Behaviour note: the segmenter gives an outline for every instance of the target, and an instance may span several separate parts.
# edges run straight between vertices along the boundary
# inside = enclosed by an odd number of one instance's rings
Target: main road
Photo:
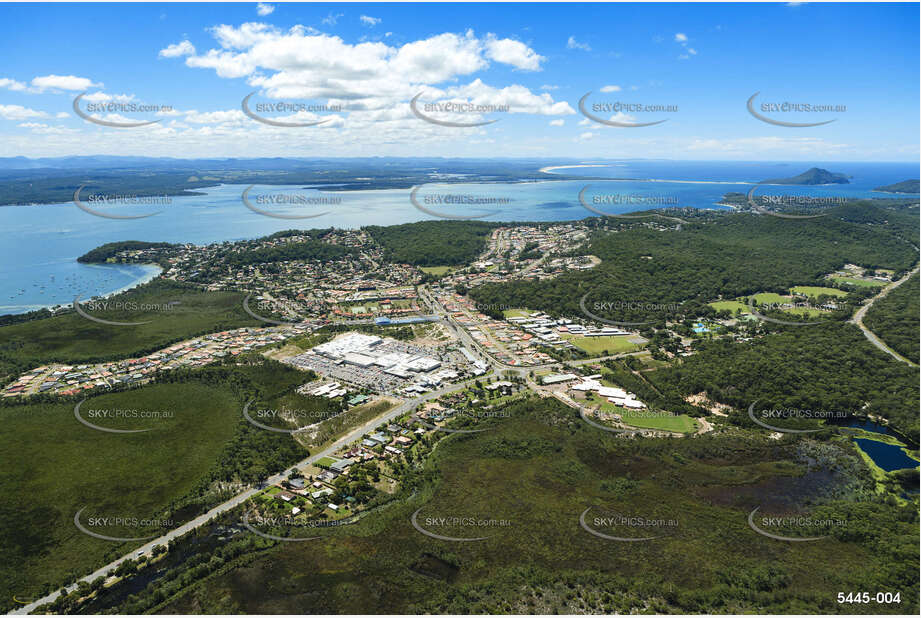
[[[220,505],[128,553],[79,580],[89,583],[98,578],[106,575],[125,561],[144,555],[150,557],[155,546],[167,546],[170,541],[178,538],[206,524],[216,517],[239,506],[260,492],[262,487],[280,482],[285,479],[289,468],[268,478],[261,484],[243,491]],[[349,432],[326,448],[306,458],[292,467],[306,466],[333,454],[343,447],[372,432],[375,428],[408,412],[424,402],[467,387],[470,380],[444,387],[402,403],[388,412]],[[444,319],[451,325],[462,342],[475,351],[497,371],[512,370],[526,377],[528,372],[538,369],[563,367],[564,363],[556,363],[524,367],[508,365],[497,360],[479,345],[461,325],[457,323],[446,309],[432,297],[427,289],[422,288],[419,295],[422,300],[429,303],[435,314]],[[10,613],[24,615],[34,611],[39,607],[55,600],[60,596],[60,590],[57,590]],[[629,355],[635,353],[626,353],[608,357],[570,361],[571,365],[576,365]],[[528,378],[528,386],[541,393],[541,389]],[[78,587],[76,583],[66,587],[68,593]],[[363,320],[353,320],[350,324],[367,323]]]
[[[268,478],[261,484],[243,491],[227,501],[213,508],[207,512],[128,553],[79,580],[89,583],[98,578],[106,575],[125,561],[144,555],[150,557],[155,546],[167,546],[170,541],[178,538],[193,530],[206,524],[214,518],[239,506],[262,490],[266,486],[281,482],[290,468]],[[466,388],[469,384],[469,380],[464,382],[447,386],[402,403],[386,413],[352,430],[321,451],[310,456],[291,467],[298,467],[308,465],[333,454],[343,447],[372,432],[375,428],[400,416],[426,401],[437,398],[445,394]],[[23,615],[31,613],[39,607],[55,600],[60,596],[60,589],[11,612],[13,614]],[[66,587],[67,592],[71,592],[78,587],[76,583]]]
[[[863,320],[870,307],[877,301],[883,298],[890,292],[904,283],[912,276],[918,273],[921,263],[911,271],[900,279],[885,286],[877,295],[873,297],[864,305],[859,308],[850,321],[858,326],[869,341],[881,350],[885,352],[897,360],[908,364],[913,367],[919,367],[916,363],[906,358],[892,349],[867,327],[864,325]]]

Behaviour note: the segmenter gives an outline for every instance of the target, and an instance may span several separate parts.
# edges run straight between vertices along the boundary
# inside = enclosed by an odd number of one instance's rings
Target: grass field
[[[746,304],[742,302],[734,300],[726,300],[722,301],[717,301],[709,303],[709,306],[713,307],[715,310],[720,311],[729,310],[734,316],[739,309],[744,313],[749,313],[749,310]]]
[[[149,432],[129,434],[106,433],[84,426],[74,417],[73,403],[21,405],[0,408],[0,440],[4,445],[4,462],[0,474],[3,499],[0,508],[0,544],[4,558],[0,567],[0,596],[7,601],[13,594],[25,599],[61,581],[69,572],[84,575],[140,544],[105,541],[78,532],[73,521],[76,512],[85,507],[81,522],[93,531],[108,536],[134,538],[156,534],[157,526],[88,526],[90,517],[157,518],[170,503],[186,494],[215,463],[225,443],[232,437],[240,416],[240,404],[226,390],[194,384],[166,384],[92,398],[81,405],[81,416],[94,424],[115,429],[150,428]],[[170,412],[171,418],[99,418],[100,411]]]
[[[140,306],[158,307],[178,301],[170,310],[118,311],[85,308],[86,313],[111,321],[136,322],[151,321],[140,326],[113,326],[90,321],[72,312],[59,316],[0,327],[0,382],[7,376],[53,361],[70,363],[119,359],[154,351],[175,342],[201,334],[245,326],[265,325],[246,314],[242,308],[243,294],[228,292],[204,292],[180,287],[168,282],[157,281],[151,284],[112,298],[108,302],[136,303]]]
[[[601,411],[620,415],[624,423],[634,427],[684,433],[692,433],[697,430],[698,425],[696,420],[686,415],[674,415],[667,412],[655,410],[631,410],[619,407],[594,394],[591,401],[601,402]]]
[[[823,295],[839,297],[843,297],[847,295],[847,292],[836,288],[812,286],[796,286],[791,288],[791,292],[810,297],[816,298]]]
[[[782,305],[797,303],[796,299],[790,296],[785,296],[775,293],[760,293],[753,296],[757,304],[780,305],[782,306],[771,306],[770,309],[779,310],[796,315],[814,317],[825,315],[829,312],[824,311],[810,307],[783,307]]]
[[[343,304],[338,307],[345,313],[377,313],[383,310],[412,308],[414,301],[407,299],[397,299],[390,301],[392,302],[385,306],[378,301],[362,303],[353,303]]]
[[[653,415],[643,414],[643,411],[631,411],[623,410],[620,414],[625,424],[635,427],[685,433],[692,433],[697,430],[698,424],[696,420],[686,415],[674,415],[664,412],[653,413]]]
[[[440,443],[429,466],[434,484],[421,487],[413,497],[310,543],[282,543],[273,549],[246,557],[158,607],[154,613],[297,613],[307,606],[315,613],[466,613],[471,614],[630,613],[917,613],[918,534],[914,511],[886,505],[882,498],[862,497],[859,507],[823,502],[814,489],[817,479],[794,461],[795,447],[757,437],[703,436],[697,438],[622,440],[580,421],[576,412],[555,402],[530,400],[513,406],[511,416],[484,433],[450,436]],[[792,504],[814,518],[843,518],[862,532],[838,534],[814,543],[785,543],[756,534],[747,524],[747,515],[757,506],[764,514],[782,513]],[[870,589],[880,576],[891,590],[901,590],[900,604],[842,607],[835,603],[834,591]],[[847,447],[829,444],[822,447],[841,474],[855,479],[862,465]],[[616,515],[676,523],[665,527],[606,525],[597,518]],[[580,516],[591,506],[585,523],[599,532],[626,537],[656,536],[652,541],[627,543],[597,538],[580,526]],[[410,517],[418,511],[418,524],[431,532],[460,538],[485,537],[483,541],[454,543],[426,537],[411,526]],[[445,517],[470,518],[471,525],[440,526],[433,522]],[[820,473],[822,486],[844,487],[841,476]]]
[[[512,309],[503,310],[503,315],[505,318],[518,317],[529,317],[530,313],[534,312],[527,309],[520,309],[516,308]]]
[[[786,312],[791,314],[803,316],[804,315],[810,317],[817,317],[825,315],[828,315],[829,312],[814,308],[810,307],[792,307],[794,308],[785,309]]]
[[[771,292],[764,292],[753,295],[753,297],[756,303],[761,304],[767,303],[772,304],[788,303],[792,301],[791,297]]]
[[[643,346],[632,343],[629,340],[633,335],[615,336],[585,337],[563,334],[560,336],[569,341],[582,350],[591,355],[596,355],[615,354],[640,350]]]
[[[448,266],[431,266],[427,267],[419,267],[420,270],[426,273],[438,276],[442,276],[447,274],[454,270],[456,267]]]
[[[312,436],[305,433],[298,434],[296,438],[313,452],[322,450],[348,431],[353,428],[368,422],[392,409],[396,405],[395,400],[380,398],[352,408],[348,412],[323,421],[316,429],[316,435]]]
[[[861,279],[852,277],[833,275],[829,277],[839,282],[854,285],[860,287],[881,287],[887,285],[887,283],[882,281]]]

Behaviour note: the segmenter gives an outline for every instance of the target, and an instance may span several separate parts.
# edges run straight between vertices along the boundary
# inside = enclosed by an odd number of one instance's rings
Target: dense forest
[[[762,292],[786,293],[792,285],[829,285],[824,276],[851,262],[871,268],[890,268],[902,273],[913,265],[918,257],[910,243],[901,239],[912,224],[917,227],[917,216],[879,209],[861,212],[865,216],[894,219],[887,225],[867,225],[844,221],[842,216],[795,222],[774,217],[738,213],[727,214],[684,226],[680,231],[658,229],[637,223],[616,233],[596,235],[583,251],[601,258],[603,263],[590,271],[571,272],[549,281],[520,281],[485,285],[472,289],[469,295],[481,305],[521,306],[558,315],[581,315],[580,301],[587,293],[586,308],[606,319],[628,321],[654,320],[689,311],[677,303],[703,303]],[[843,206],[841,213],[851,214]]]
[[[175,245],[165,242],[152,242],[131,240],[125,241],[107,243],[93,249],[76,259],[81,263],[102,263],[113,257],[123,251],[173,247]]]
[[[92,178],[88,188],[97,193],[142,196],[189,196],[206,194],[202,189],[223,184],[237,184],[241,190],[247,185],[324,185],[340,191],[386,189],[405,189],[432,181],[432,175],[441,172],[457,175],[438,179],[440,183],[484,181],[488,182],[534,180],[547,180],[547,176],[538,170],[549,162],[542,159],[499,161],[492,159],[392,158],[383,166],[379,158],[315,159],[280,158],[242,159],[165,159],[149,157],[69,157],[32,160],[15,158],[0,158],[0,205],[44,203],[67,203],[72,201],[75,190]],[[561,171],[554,174],[554,180],[561,181],[571,178]]]
[[[295,242],[273,247],[267,247],[230,253],[226,255],[225,263],[233,267],[238,267],[256,264],[283,262],[294,260],[336,260],[345,256],[356,254],[353,249],[314,240]]]
[[[823,411],[840,411],[850,414],[873,414],[889,419],[897,429],[910,436],[917,436],[919,429],[918,403],[919,399],[918,371],[894,360],[868,342],[858,328],[850,324],[832,322],[813,326],[782,329],[749,342],[732,342],[728,340],[700,341],[697,345],[699,353],[678,361],[675,365],[646,374],[648,379],[662,392],[678,393],[682,396],[704,392],[712,399],[744,411],[755,399],[765,406]]]
[[[864,324],[895,350],[916,363],[919,363],[919,277],[916,273],[906,282],[893,290],[873,305],[864,319]]]
[[[921,182],[917,179],[911,179],[887,185],[881,186],[874,189],[876,191],[894,193],[919,193],[919,188],[921,188]]]
[[[56,611],[150,613],[296,613],[306,607],[321,613],[627,614],[642,613],[840,613],[834,593],[840,590],[900,590],[900,604],[855,606],[857,613],[916,613],[917,512],[914,504],[899,506],[878,495],[846,441],[795,437],[776,442],[761,435],[706,435],[691,439],[618,439],[589,427],[571,410],[554,401],[531,398],[508,406],[509,415],[488,432],[444,439],[411,480],[418,493],[352,525],[316,533],[320,538],[310,543],[261,542],[252,535],[232,536],[223,547],[208,542],[239,522],[239,513],[224,513],[210,530],[201,530],[175,543],[151,584],[142,576],[102,590],[99,601],[81,609],[77,593],[53,607]],[[769,513],[794,513],[827,521],[845,521],[820,543],[783,543],[757,535],[746,525],[746,515],[756,506]],[[596,512],[676,520],[674,529],[657,528],[658,538],[648,544],[603,542],[579,527],[579,515],[588,506]],[[408,520],[417,509],[434,518],[446,513],[509,519],[513,525],[488,529],[484,543],[437,543],[415,531]],[[623,534],[637,537],[641,532],[624,528]],[[324,577],[304,577],[304,572],[323,573]]]
[[[500,224],[484,222],[464,221],[423,221],[419,222],[385,227],[379,226],[369,226],[364,228],[383,249],[385,258],[392,262],[407,263],[417,266],[452,266],[466,264],[474,260],[485,249],[487,237]]]
[[[806,171],[793,177],[783,178],[776,178],[763,180],[762,184],[803,185],[845,184],[849,184],[848,176],[843,174],[833,172],[820,168],[813,167]]]

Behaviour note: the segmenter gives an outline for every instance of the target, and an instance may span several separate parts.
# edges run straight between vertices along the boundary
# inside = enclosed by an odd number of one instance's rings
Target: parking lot
[[[375,365],[366,367],[350,364],[340,359],[335,360],[323,355],[310,351],[283,361],[298,368],[311,370],[323,376],[342,381],[353,386],[367,388],[382,394],[392,394],[413,382],[416,376],[426,374],[413,374],[413,378],[403,378],[386,373],[382,367]],[[414,355],[422,355],[439,359],[444,365],[456,360],[428,349],[397,340],[386,339],[375,347],[376,351],[382,354],[397,352]]]

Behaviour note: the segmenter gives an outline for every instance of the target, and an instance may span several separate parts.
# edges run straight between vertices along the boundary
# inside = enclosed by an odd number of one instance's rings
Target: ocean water
[[[850,184],[812,187],[761,187],[758,194],[808,195],[819,197],[886,197],[872,191],[873,187],[918,177],[918,165],[899,163],[799,163],[689,162],[648,160],[605,162],[605,167],[570,168],[556,172],[587,177],[585,181],[558,181],[551,171],[543,182],[442,185],[436,178],[413,194],[410,190],[325,191],[299,186],[255,186],[248,194],[249,205],[269,213],[313,217],[290,220],[263,215],[248,208],[240,197],[245,185],[225,185],[204,189],[205,196],[173,197],[169,204],[106,206],[86,204],[97,211],[121,215],[158,214],[142,219],[122,220],[93,216],[72,203],[0,207],[0,314],[21,313],[45,306],[70,303],[78,293],[84,298],[112,293],[156,276],[157,268],[137,265],[86,265],[75,262],[78,256],[104,243],[127,240],[182,242],[198,244],[256,238],[282,230],[393,224],[436,219],[438,214],[450,217],[474,217],[486,221],[563,221],[595,216],[580,200],[609,215],[660,207],[723,208],[715,205],[727,191],[744,192],[765,178],[793,176],[814,165],[853,176]]]

